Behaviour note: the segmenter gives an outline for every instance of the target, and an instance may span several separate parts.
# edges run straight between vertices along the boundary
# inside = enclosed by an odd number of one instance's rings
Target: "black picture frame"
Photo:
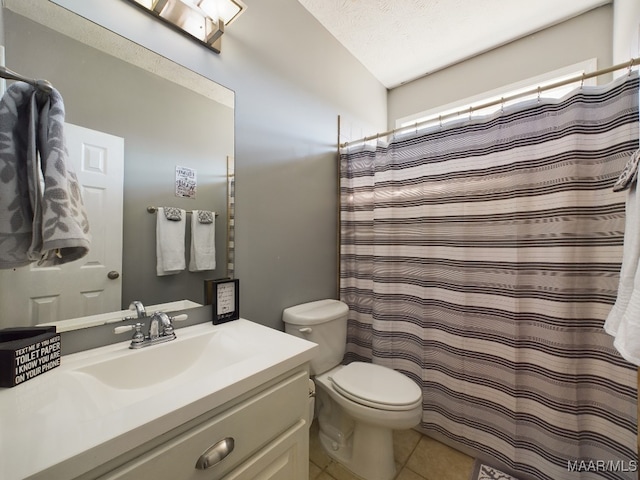
[[[227,278],[223,279],[219,279],[205,280],[205,304],[212,304],[212,320],[213,324],[219,324],[239,319],[239,298],[240,294],[239,285],[239,279],[234,279]],[[228,296],[233,291],[231,300],[233,304],[229,305],[229,298],[224,299],[226,304],[220,305],[221,296]]]

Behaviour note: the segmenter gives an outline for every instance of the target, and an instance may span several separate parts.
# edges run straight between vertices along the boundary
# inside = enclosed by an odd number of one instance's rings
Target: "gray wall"
[[[200,303],[204,301],[203,279],[226,276],[226,157],[234,153],[233,110],[155,75],[89,47],[7,10],[5,17],[6,63],[13,69],[28,77],[49,79],[65,99],[66,121],[125,138],[125,167],[123,237],[122,300],[125,309],[132,300],[139,299],[148,304],[161,303],[172,300],[189,299]],[[217,270],[193,273],[187,271],[164,277],[156,277],[155,232],[156,216],[146,212],[147,205],[175,206],[187,209],[202,209],[218,211],[216,246]],[[175,197],[174,182],[176,165],[194,168],[198,175],[198,190],[195,200]],[[188,242],[190,228],[186,229]]]
[[[612,42],[613,8],[611,4],[588,12],[580,16],[526,37],[496,49],[391,90],[388,97],[388,125],[390,129],[395,127],[395,120],[410,115],[507,85],[592,58],[597,56],[599,69],[612,65]]]
[[[241,280],[241,316],[275,328],[282,328],[281,317],[283,308],[298,303],[336,296],[337,284],[336,256],[337,162],[337,117],[342,114],[343,122],[369,135],[386,127],[386,89],[358,62],[295,0],[245,0],[249,8],[223,35],[221,55],[217,55],[159,24],[142,12],[120,0],[55,0],[60,4],[166,56],[235,91],[236,185],[236,277]]]

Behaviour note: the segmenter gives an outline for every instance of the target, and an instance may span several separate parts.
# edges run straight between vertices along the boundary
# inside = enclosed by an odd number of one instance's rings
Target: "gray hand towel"
[[[0,101],[0,268],[13,268],[23,266],[36,261],[45,266],[59,264],[79,259],[88,253],[90,242],[89,226],[76,175],[70,168],[64,137],[64,105],[61,95],[55,89],[48,95],[40,93],[35,87],[21,82],[11,84]]]

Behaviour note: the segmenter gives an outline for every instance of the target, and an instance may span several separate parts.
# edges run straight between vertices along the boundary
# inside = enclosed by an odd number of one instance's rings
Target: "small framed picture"
[[[205,280],[205,304],[212,304],[213,318],[213,323],[218,324],[237,319],[239,318],[239,279],[227,279]]]

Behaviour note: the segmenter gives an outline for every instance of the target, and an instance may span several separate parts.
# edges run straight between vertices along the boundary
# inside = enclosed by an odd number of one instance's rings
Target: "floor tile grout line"
[[[416,472],[415,472],[407,466],[408,463],[412,456],[415,452],[419,445],[423,435],[425,435],[421,433],[416,430],[413,430],[419,433],[420,435],[417,440],[411,451],[406,457],[406,458],[398,470],[395,477],[396,478],[402,473],[403,469],[407,468],[409,470],[413,473],[421,477],[423,477]]]

